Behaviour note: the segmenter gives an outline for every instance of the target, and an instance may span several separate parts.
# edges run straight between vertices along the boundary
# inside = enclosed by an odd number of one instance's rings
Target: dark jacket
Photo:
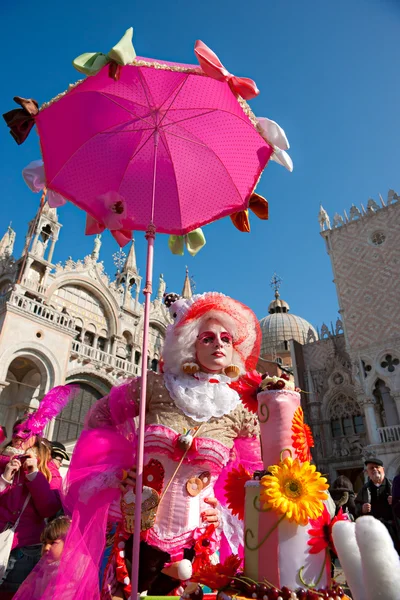
[[[400,475],[396,475],[394,479],[393,478],[392,493],[393,499],[392,504],[392,508],[394,513],[399,520],[400,518]]]
[[[392,482],[385,477],[383,483],[378,487],[369,479],[367,483],[362,487],[357,496],[355,501],[356,505],[356,512],[357,516],[363,515],[362,510],[363,504],[367,503],[371,504],[371,511],[369,514],[382,521],[383,522],[389,522],[393,521],[393,515],[392,508],[388,501],[388,497],[392,495]]]

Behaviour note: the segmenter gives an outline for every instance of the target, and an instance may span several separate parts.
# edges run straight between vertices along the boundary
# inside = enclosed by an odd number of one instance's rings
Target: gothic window
[[[386,238],[386,237],[383,232],[377,231],[372,234],[370,238],[372,244],[376,246],[382,245],[385,242]]]
[[[278,356],[276,359],[276,362],[281,365],[282,365],[283,362],[281,357]]]
[[[385,369],[389,372],[394,372],[395,368],[395,367],[399,365],[399,359],[397,358],[393,358],[392,355],[388,354],[385,356],[385,360],[380,363],[380,366]]]
[[[158,360],[154,358],[151,362],[151,369],[155,372],[157,372],[158,368]]]
[[[364,363],[366,362],[362,360],[362,365],[364,373],[364,377],[367,377],[368,375],[372,369],[371,365]]]
[[[356,434],[358,435],[365,432],[364,418],[362,414],[359,406],[355,400],[340,393],[331,404],[330,411],[331,430],[333,438],[344,437],[348,437]]]
[[[135,365],[139,365],[141,357],[141,353],[139,351],[135,351]]]
[[[343,383],[344,379],[341,373],[337,372],[333,375],[332,379],[334,384],[336,385],[340,385]]]
[[[77,396],[73,398],[56,419],[53,435],[53,440],[64,443],[76,440],[79,436],[83,428],[84,420],[89,410],[97,400],[101,398],[102,394],[86,383],[78,383],[80,390]]]

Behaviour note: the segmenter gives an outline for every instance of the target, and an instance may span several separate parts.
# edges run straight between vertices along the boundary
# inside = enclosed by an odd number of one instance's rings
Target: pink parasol
[[[121,48],[106,55],[98,53],[81,55],[74,63],[79,70],[92,76],[77,83],[42,107],[34,117],[40,138],[47,187],[87,212],[87,233],[98,233],[108,227],[121,246],[130,241],[133,230],[145,230],[148,244],[147,253],[139,429],[138,434],[136,502],[133,556],[139,556],[141,509],[149,314],[152,286],[153,252],[155,232],[183,235],[214,220],[246,210],[261,174],[272,154],[288,147],[286,138],[281,145],[273,139],[272,144],[244,99],[256,97],[258,90],[253,80],[232,76],[220,62],[217,56],[202,42],[196,42],[195,51],[200,65],[187,65],[137,57],[131,46],[129,60],[121,59]],[[132,598],[136,598],[138,578],[138,561],[132,561]],[[282,138],[279,126],[271,121],[275,136]],[[128,30],[122,42],[127,43]]]

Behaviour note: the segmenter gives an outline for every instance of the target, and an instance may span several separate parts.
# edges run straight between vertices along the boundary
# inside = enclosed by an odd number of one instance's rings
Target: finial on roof
[[[187,266],[186,267],[186,271],[184,283],[181,296],[186,299],[190,299],[193,295],[190,277],[189,276],[189,270]]]
[[[275,272],[272,277],[270,282],[270,286],[275,290],[275,298],[279,298],[279,289],[282,283],[282,280]]]
[[[134,239],[132,239],[131,245],[123,268],[123,272],[128,273],[133,273],[137,272],[136,254],[135,251]]]

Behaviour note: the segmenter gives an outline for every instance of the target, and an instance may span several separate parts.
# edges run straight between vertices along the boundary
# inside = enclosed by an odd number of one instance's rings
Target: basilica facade
[[[92,253],[81,260],[55,264],[53,258],[61,227],[56,210],[45,205],[30,224],[21,258],[12,256],[16,233],[9,227],[0,243],[0,422],[10,432],[14,421],[27,410],[35,409],[46,392],[53,387],[65,383],[79,384],[80,392],[45,432],[48,439],[57,440],[72,448],[82,428],[85,417],[91,405],[98,399],[108,393],[112,386],[131,376],[140,374],[143,327],[143,306],[140,302],[141,278],[137,267],[133,240],[126,255],[120,255],[116,279],[110,280],[100,259],[101,237],[95,237]],[[161,274],[151,305],[149,353],[147,359],[147,367],[157,372],[166,328],[171,319],[162,301],[167,286]],[[190,282],[185,281],[186,293],[190,293]]]

